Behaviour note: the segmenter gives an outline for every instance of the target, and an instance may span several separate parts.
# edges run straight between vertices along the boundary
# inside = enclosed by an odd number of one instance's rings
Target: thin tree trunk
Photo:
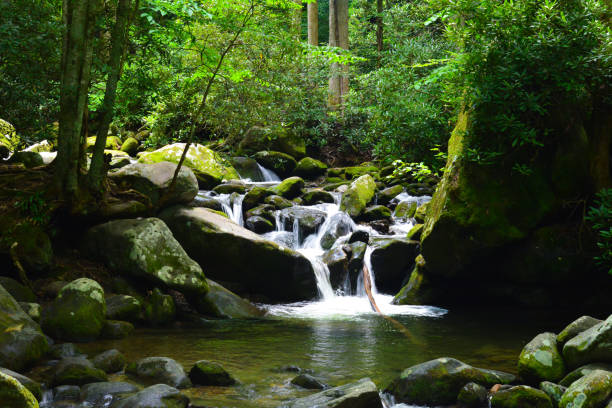
[[[294,9],[292,9],[291,23],[293,32],[298,37],[296,38],[301,39],[301,32],[302,10],[302,0],[293,0],[297,7]]]
[[[114,108],[117,86],[121,75],[127,39],[127,33],[131,21],[130,16],[132,16],[132,0],[119,0],[117,7],[115,23],[111,37],[111,48],[108,65],[110,70],[106,84],[105,95],[101,110],[102,119],[98,130],[91,163],[89,174],[88,174],[90,186],[94,191],[100,191],[106,172],[104,160],[104,151],[106,144],[108,130],[111,122],[114,116]],[[138,0],[134,5],[134,10],[138,9]]]
[[[349,46],[348,39],[348,0],[330,0],[329,5],[329,46],[342,48],[348,50]],[[349,68],[347,64],[332,63],[329,84],[329,96],[328,103],[330,108],[335,109],[342,106],[345,101],[349,89],[348,70]]]
[[[318,46],[319,41],[318,32],[319,28],[318,15],[318,5],[317,1],[313,1],[307,4],[308,36],[308,43],[312,46]]]
[[[376,23],[377,27],[376,36],[377,43],[378,61],[378,65],[380,68],[381,63],[383,47],[383,36],[384,32],[383,17],[383,0],[377,0],[377,12]]]

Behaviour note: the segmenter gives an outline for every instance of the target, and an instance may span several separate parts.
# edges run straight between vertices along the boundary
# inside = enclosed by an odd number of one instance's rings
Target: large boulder
[[[493,408],[553,408],[552,402],[549,396],[544,391],[527,386],[521,385],[498,391],[492,397],[490,401],[490,407]]]
[[[444,357],[413,366],[403,371],[399,377],[394,380],[386,387],[385,392],[389,393],[395,397],[396,401],[408,404],[427,405],[450,405],[455,403],[459,392],[468,383],[473,382],[485,386],[490,387],[496,384],[510,384],[516,379],[513,375],[497,371],[473,367],[455,359]]]
[[[565,343],[579,334],[591,328],[597,324],[603,322],[590,316],[582,316],[571,323],[562,330],[557,336],[557,343],[561,348]]]
[[[52,386],[67,385],[75,385],[79,386],[91,383],[98,382],[107,381],[107,376],[104,371],[95,367],[93,363],[83,357],[70,357],[62,359],[54,368],[54,371],[52,381]]]
[[[132,296],[126,295],[110,295],[106,297],[107,314],[106,315],[107,319],[114,320],[122,320],[131,322],[135,322],[141,317],[142,305],[138,299]]]
[[[15,152],[9,159],[6,163],[13,164],[23,164],[27,168],[33,168],[45,165],[44,164],[44,161],[40,153],[34,152],[21,151],[19,152]]]
[[[0,368],[0,373],[7,375],[15,379],[22,385],[31,392],[34,397],[38,400],[42,400],[42,391],[41,384],[25,376],[18,373],[5,368]],[[1,397],[0,401],[2,401]]]
[[[32,290],[14,279],[8,277],[0,276],[0,283],[4,288],[13,298],[19,302],[36,302],[36,297]]]
[[[327,169],[327,165],[320,161],[309,157],[305,157],[298,162],[294,172],[295,175],[309,180],[315,179],[320,176],[324,175]]]
[[[565,376],[559,383],[561,385],[566,387],[570,385],[574,382],[596,370],[601,370],[608,371],[612,372],[612,364],[598,363],[592,363],[580,367],[572,371]]]
[[[205,268],[209,277],[222,282],[233,282],[243,287],[246,292],[263,294],[271,299],[281,301],[293,301],[311,299],[317,295],[316,283],[310,262],[299,253],[283,247],[235,224],[226,218],[204,208],[189,208],[177,206],[163,211],[160,216],[166,223],[186,251]]]
[[[302,240],[309,235],[315,233],[318,229],[325,221],[327,214],[323,211],[313,208],[297,206],[281,209],[280,216],[280,222],[284,224],[285,228],[291,226],[291,229],[297,223],[299,231],[299,239]]]
[[[49,305],[43,309],[43,313],[41,317],[41,324],[45,332],[54,338],[69,341],[91,341],[99,337],[106,319],[106,307],[104,291],[98,283],[88,278],[81,278],[71,282],[62,288],[55,300]]]
[[[305,184],[303,179],[299,177],[291,177],[284,180],[279,184],[275,186],[270,189],[275,195],[283,197],[288,199],[292,199],[300,195]]]
[[[239,175],[230,163],[225,161],[214,151],[200,144],[191,145],[185,158],[184,165],[192,169],[198,180],[200,187],[206,189],[211,189],[222,182],[223,180],[240,179]],[[156,163],[165,161],[178,164],[185,147],[185,143],[177,143],[165,146],[153,152],[147,153],[140,156],[139,162],[144,163]]]
[[[20,370],[34,363],[44,356],[48,349],[48,343],[38,324],[33,321],[22,309],[16,300],[0,285],[0,366],[15,370]]]
[[[125,369],[126,374],[138,380],[148,384],[164,384],[178,388],[188,388],[192,385],[182,366],[173,359],[164,357],[150,357],[139,360],[138,362],[128,364]]]
[[[16,379],[4,373],[0,372],[0,399],[3,408],[37,408],[40,406],[32,393]]]
[[[562,379],[565,374],[565,364],[561,355],[557,347],[556,336],[554,333],[543,333],[538,335],[527,344],[523,349],[519,357],[518,364],[518,373],[521,378],[531,384],[538,384],[543,381],[557,382]]]
[[[376,189],[376,184],[374,179],[370,175],[366,174],[358,178],[352,182],[348,189],[343,195],[341,201],[340,209],[348,213],[352,217],[357,217],[363,212],[368,204],[374,197]]]
[[[282,152],[298,159],[304,157],[306,153],[306,148],[304,139],[293,133],[290,129],[281,127],[271,128],[267,128],[256,126],[252,126],[245,134],[239,145],[239,152],[250,154],[266,150],[270,150]]]
[[[109,178],[123,188],[138,191],[149,199],[151,205],[155,208],[174,204],[189,203],[195,198],[198,192],[198,182],[192,170],[187,167],[182,167],[177,178],[174,186],[170,192],[169,188],[173,179],[177,165],[169,162],[160,162],[151,164],[135,163],[131,164],[109,173]],[[163,204],[161,201],[163,196]]]
[[[254,159],[265,168],[270,169],[283,178],[290,176],[297,165],[296,161],[291,155],[276,151],[260,151],[253,155]]]
[[[395,293],[401,289],[403,281],[408,275],[418,253],[419,246],[417,241],[412,241],[407,239],[395,238],[391,239],[375,240],[373,244],[373,249],[371,255],[371,265],[374,273],[376,288],[380,291],[386,293]]]
[[[200,313],[210,316],[222,318],[238,319],[255,318],[262,317],[265,313],[247,300],[242,298],[215,282],[209,279],[208,281],[209,289],[208,293],[203,297],[198,300],[195,306]]]
[[[110,135],[106,137],[105,146],[105,150],[112,150],[119,151],[123,143],[119,137],[114,135]],[[96,141],[96,136],[91,136],[86,139],[86,151],[90,153],[93,152]]]
[[[113,408],[186,408],[189,403],[189,398],[181,393],[177,389],[164,384],[157,384],[142,390],[135,394],[125,398],[120,399],[117,403],[113,404]]]
[[[105,263],[111,269],[139,279],[144,279],[155,285],[159,285],[176,290],[186,295],[195,297],[203,295],[209,290],[202,268],[188,256],[165,223],[157,218],[131,220],[115,220],[91,228],[87,233],[84,240],[84,246],[85,252]]]
[[[383,404],[380,398],[376,385],[368,378],[364,378],[356,382],[333,388],[302,398],[281,405],[281,408],[350,408],[382,408]]]
[[[594,408],[603,407],[612,396],[612,371],[596,370],[576,381],[570,385],[563,395],[559,404],[559,408]]]
[[[582,365],[590,363],[612,363],[612,328],[612,314],[606,320],[579,334],[565,343],[563,347],[563,356],[567,364],[571,368],[575,368]]]
[[[252,181],[264,181],[263,175],[256,160],[252,158],[248,157],[231,157],[229,160],[233,167],[235,168],[241,179],[249,179]]]

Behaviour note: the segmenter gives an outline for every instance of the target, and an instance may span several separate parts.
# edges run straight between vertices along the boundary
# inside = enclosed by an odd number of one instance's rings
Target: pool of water
[[[409,366],[442,356],[450,356],[477,366],[515,372],[516,360],[523,345],[538,333],[545,331],[558,331],[575,316],[552,319],[546,314],[528,314],[517,310],[457,311],[417,307],[411,315],[406,309],[392,321],[367,311],[350,312],[362,306],[343,305],[338,313],[315,313],[323,306],[319,302],[271,307],[271,317],[262,320],[242,321],[235,320],[215,321],[199,328],[140,329],[127,339],[92,343],[81,347],[90,355],[112,348],[122,351],[130,361],[150,356],[164,356],[174,358],[188,370],[198,360],[205,359],[219,362],[240,381],[240,385],[233,387],[199,387],[185,391],[194,403],[212,407],[276,407],[285,400],[306,395],[311,393],[289,385],[289,381],[295,374],[279,370],[282,366],[293,365],[314,371],[316,377],[334,387],[368,376],[381,388]]]

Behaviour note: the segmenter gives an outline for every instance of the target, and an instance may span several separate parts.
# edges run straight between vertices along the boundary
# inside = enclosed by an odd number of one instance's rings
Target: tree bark
[[[329,5],[329,47],[337,47],[348,50],[349,46],[348,39],[348,0],[330,0]],[[348,72],[349,68],[348,64],[333,63],[331,69],[329,84],[329,96],[328,103],[330,108],[335,109],[340,107],[344,104],[349,88],[349,83]]]
[[[308,31],[308,43],[312,46],[318,46],[319,39],[318,32],[319,27],[318,16],[318,5],[317,1],[313,1],[307,4],[307,9]]]

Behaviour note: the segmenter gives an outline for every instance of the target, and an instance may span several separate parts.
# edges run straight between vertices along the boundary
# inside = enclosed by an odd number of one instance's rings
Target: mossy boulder
[[[268,219],[261,216],[251,216],[246,219],[245,223],[245,227],[250,230],[258,234],[263,234],[269,232],[274,231],[275,227],[273,223]]]
[[[32,393],[16,379],[4,373],[0,372],[0,400],[2,403],[3,408],[37,408],[40,406]]]
[[[130,155],[130,156],[134,156],[138,150],[139,144],[138,140],[132,137],[128,137],[122,144],[120,150]]]
[[[565,374],[565,364],[561,355],[557,347],[556,336],[554,333],[542,333],[537,336],[528,343],[523,349],[519,357],[518,364],[518,373],[521,378],[531,384],[538,384],[543,381],[557,382],[562,379]]]
[[[189,377],[193,384],[208,386],[227,386],[235,384],[236,380],[219,364],[211,361],[201,360],[196,362],[189,373]]]
[[[329,387],[311,375],[306,373],[302,373],[295,377],[291,380],[291,384],[305,389],[317,390],[321,390]]]
[[[271,222],[271,223],[275,221],[275,213],[274,215],[275,209],[270,205],[266,204],[262,204],[245,212],[245,216],[247,219],[253,217],[261,217]]]
[[[417,209],[417,203],[414,201],[402,201],[395,208],[393,216],[396,218],[404,221],[414,217]]]
[[[571,323],[562,330],[557,336],[557,342],[559,347],[563,347],[566,342],[583,332],[602,322],[601,320],[594,318],[590,316],[582,316]]]
[[[229,161],[242,179],[249,179],[252,181],[263,181],[263,176],[256,160],[252,158],[248,157],[230,157]]]
[[[40,153],[24,151],[14,152],[6,163],[13,164],[23,164],[27,168],[33,168],[43,166],[44,162],[43,158]]]
[[[541,390],[527,386],[521,385],[496,392],[492,397],[490,401],[491,408],[553,408],[552,402],[546,393]]]
[[[291,177],[284,180],[279,184],[271,188],[270,191],[274,194],[288,199],[292,199],[298,197],[301,193],[304,187],[305,183],[303,179],[299,177]]]
[[[129,363],[125,369],[126,374],[131,377],[146,384],[164,384],[178,388],[189,388],[192,384],[181,365],[171,358],[163,357],[149,357],[140,360],[134,363]]]
[[[601,370],[608,371],[612,372],[612,364],[600,363],[592,363],[580,367],[572,371],[565,376],[559,383],[559,384],[567,387],[579,379],[587,375],[593,371],[597,370]]]
[[[383,204],[383,205],[388,203],[397,196],[402,193],[404,189],[401,185],[394,185],[396,186],[389,187],[381,191],[378,195],[378,200],[377,198],[378,203]]]
[[[301,197],[302,201],[302,205],[308,206],[311,205],[327,203],[334,203],[334,196],[330,193],[322,189],[316,188],[306,190]]]
[[[267,188],[259,187],[255,187],[249,191],[245,196],[242,203],[243,207],[243,211],[246,212],[255,207],[263,203],[266,198],[275,194]]]
[[[177,389],[164,384],[156,384],[140,391],[133,395],[120,399],[117,403],[113,404],[113,408],[186,408],[189,404],[189,398],[183,394]]]
[[[69,357],[61,360],[54,368],[53,378],[51,382],[53,386],[66,385],[76,385],[80,386],[91,383],[107,381],[107,376],[104,371],[94,367],[93,363],[82,357]]]
[[[103,289],[96,281],[86,278],[81,278],[71,282],[62,288],[57,297],[53,302],[43,309],[43,313],[41,317],[41,324],[45,332],[54,338],[69,341],[89,341],[97,339],[100,335],[106,319],[106,306]]]
[[[418,242],[405,239],[396,238],[394,239],[384,239],[374,240],[372,244],[373,248],[371,255],[371,265],[374,272],[376,286],[378,290],[384,293],[396,293],[401,287],[404,280],[410,271],[415,258],[418,254]]]
[[[123,144],[122,140],[117,136],[110,135],[106,137],[105,150],[111,150],[120,151]],[[93,152],[96,141],[96,136],[91,136],[86,139],[86,151],[90,153]]]
[[[31,318],[36,322],[40,322],[41,312],[41,308],[40,304],[36,303],[28,302],[19,302],[19,304],[23,311]]]
[[[304,157],[306,153],[306,148],[304,139],[293,133],[290,129],[281,127],[269,128],[252,126],[245,134],[239,145],[239,153],[244,153],[251,154],[259,151],[270,150],[282,152],[290,155],[298,159]]]
[[[298,162],[294,172],[295,175],[301,177],[305,179],[312,180],[324,175],[327,169],[327,165],[320,161],[309,157],[305,157]]]
[[[327,215],[324,211],[313,208],[297,206],[281,209],[280,216],[280,222],[286,227],[293,228],[297,220],[298,234],[298,238],[301,240],[305,239],[308,235],[314,234],[325,221]]]
[[[42,389],[41,384],[25,376],[18,373],[5,368],[0,368],[0,373],[7,375],[15,379],[22,385],[31,392],[34,397],[38,400],[42,400]],[[2,401],[1,397],[0,401]]]
[[[418,207],[417,208],[414,214],[414,219],[415,219],[417,223],[424,223],[424,221],[426,217],[429,205],[429,202],[423,204]]]
[[[264,312],[247,300],[240,297],[212,280],[208,280],[210,290],[204,297],[199,299],[195,306],[198,311],[205,315],[221,318],[238,319],[256,318],[264,316]]]
[[[424,266],[419,266],[425,264],[424,259],[420,254],[415,260],[415,266],[410,274],[408,281],[395,296],[392,303],[398,305],[408,305],[429,304],[433,303],[432,300],[435,295],[430,293],[428,282],[428,278],[424,272]]]
[[[126,362],[126,358],[122,353],[115,349],[111,349],[101,353],[97,355],[91,360],[93,365],[97,368],[100,369],[109,374],[118,372],[122,370],[125,366]]]
[[[106,317],[111,320],[122,320],[132,322],[137,321],[140,317],[142,310],[142,303],[135,297],[127,295],[120,295],[114,294],[106,297],[106,304],[107,308]]]
[[[16,131],[13,125],[6,121],[7,120],[0,119],[0,146],[4,146],[6,150],[5,151],[13,152],[19,149],[21,145],[21,140]]]
[[[481,408],[487,405],[488,390],[481,385],[472,382],[465,385],[460,391],[457,397],[457,403],[460,408]]]
[[[83,242],[85,252],[105,263],[111,269],[137,279],[144,279],[154,285],[159,285],[179,291],[189,297],[196,297],[205,294],[208,290],[207,282],[201,267],[192,259],[188,256],[165,223],[157,218],[148,218],[133,220],[117,220],[108,222],[92,228],[88,231]]]
[[[288,408],[311,408],[315,407],[326,408],[383,408],[383,404],[375,384],[368,378],[364,378],[356,382],[329,389],[312,395],[295,400],[284,405]]]
[[[217,186],[212,190],[216,193],[221,194],[231,194],[235,193],[242,194],[246,193],[247,185],[240,181],[236,180],[233,180]]]
[[[559,405],[560,408],[596,408],[605,406],[606,402],[612,397],[612,372],[601,370],[595,370],[570,385],[561,398]]]
[[[563,356],[569,368],[575,368],[588,363],[612,363],[612,347],[609,346],[612,344],[612,314],[603,322],[599,323],[587,330],[582,332],[565,343],[563,347]]]
[[[343,194],[340,207],[341,211],[345,211],[352,217],[357,217],[364,211],[367,205],[371,202],[374,197],[376,189],[376,185],[374,179],[369,175],[363,175],[353,182],[352,182],[347,191]]]
[[[381,220],[387,220],[391,218],[391,210],[383,205],[376,205],[367,207],[359,217],[359,220],[366,221],[366,222],[370,221]]]
[[[459,392],[468,383],[473,382],[488,387],[498,384],[510,384],[516,379],[513,375],[501,372],[473,367],[458,360],[444,357],[413,366],[403,371],[400,376],[391,382],[384,391],[394,396],[397,403],[424,405],[450,405],[455,403]]]
[[[186,167],[182,167],[177,178],[173,188],[170,192],[170,186],[172,182],[177,165],[169,162],[160,162],[151,164],[135,163],[123,167],[109,173],[109,178],[123,188],[136,190],[148,198],[151,206],[155,208],[176,204],[192,202],[198,192],[198,182],[196,177],[192,170]]]
[[[541,382],[539,388],[547,394],[551,400],[553,408],[557,408],[562,396],[565,392],[567,388],[561,385],[546,381]]]
[[[264,199],[264,203],[273,206],[276,210],[280,210],[291,207],[294,205],[290,200],[284,198],[277,195],[273,195],[269,196]]]
[[[0,276],[0,283],[4,288],[13,298],[19,302],[36,302],[36,297],[32,290],[14,279],[4,276]]]
[[[153,326],[162,326],[170,324],[175,320],[176,314],[176,306],[173,297],[163,293],[158,288],[154,288],[144,302],[143,309],[143,315],[146,322]],[[202,295],[195,297],[194,301],[197,301]]]
[[[191,145],[185,158],[184,165],[190,168],[195,174],[198,180],[200,187],[204,189],[211,189],[222,182],[224,180],[239,179],[239,175],[230,163],[222,159],[220,155],[212,150],[200,144]],[[179,161],[185,147],[185,143],[177,143],[165,146],[155,151],[141,155],[139,159],[140,163],[156,163],[165,161],[177,164]]]
[[[100,336],[104,339],[108,339],[112,340],[117,339],[121,339],[127,337],[134,332],[134,325],[129,322],[114,320],[107,320],[104,325]]]
[[[265,168],[270,169],[283,178],[290,176],[294,169],[296,168],[297,164],[296,160],[291,155],[276,151],[260,151],[253,155],[254,159]]]
[[[168,225],[187,253],[205,267],[210,278],[238,284],[250,293],[263,294],[274,300],[291,301],[310,299],[316,295],[317,291],[311,264],[308,260],[298,253],[278,245],[204,208],[189,208],[177,206],[163,211],[160,216]]]
[[[410,240],[415,240],[420,241],[420,239],[422,232],[423,228],[423,224],[415,224],[410,230],[407,234],[406,238]]]

